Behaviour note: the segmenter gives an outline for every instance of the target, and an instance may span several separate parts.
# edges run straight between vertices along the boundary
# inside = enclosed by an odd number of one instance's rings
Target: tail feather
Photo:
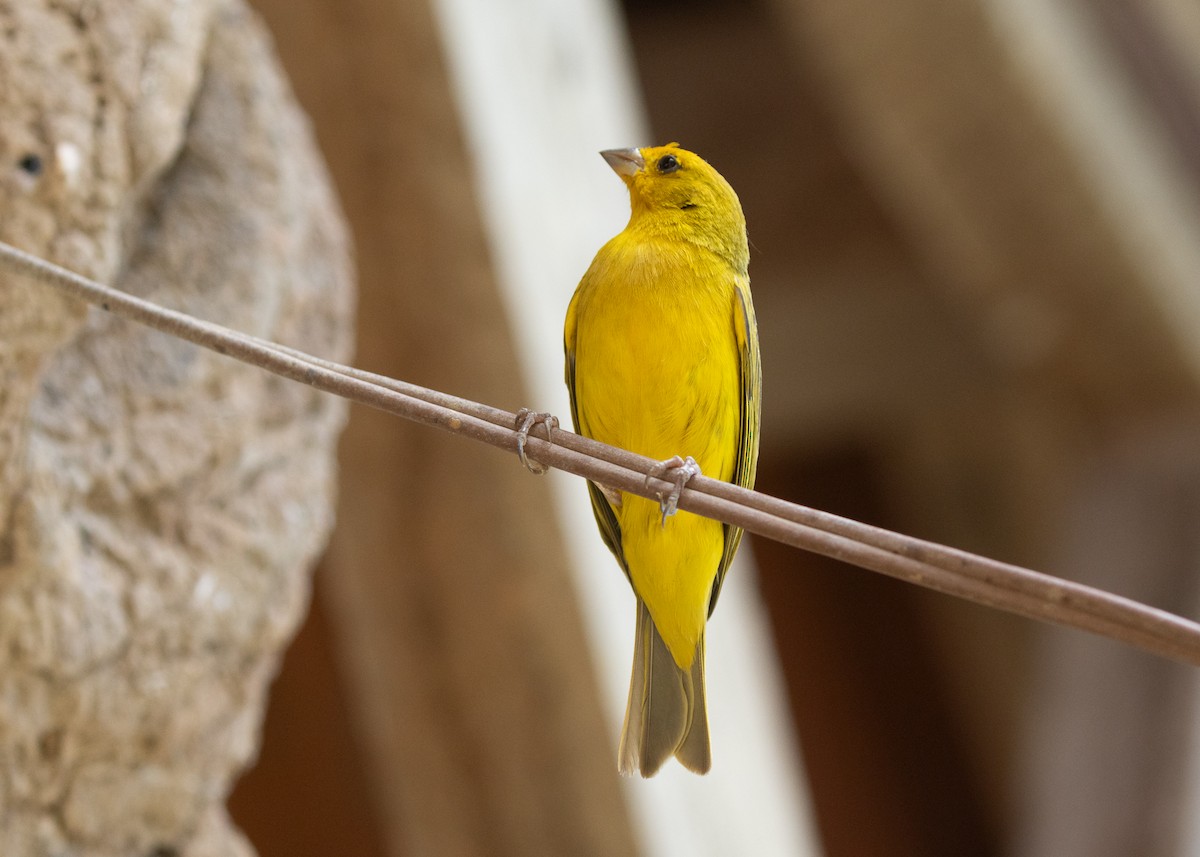
[[[682,742],[675,752],[676,757],[683,766],[696,774],[705,774],[711,769],[711,751],[707,711],[705,679],[705,648],[704,637],[702,631],[690,672],[690,685],[693,690],[690,728],[685,734]]]
[[[690,670],[680,669],[657,630],[645,604],[639,598],[633,667],[628,704],[620,741],[619,769],[622,774],[640,773],[644,777],[652,777],[673,754],[689,769],[698,773],[706,773],[711,765],[704,677],[703,636]]]

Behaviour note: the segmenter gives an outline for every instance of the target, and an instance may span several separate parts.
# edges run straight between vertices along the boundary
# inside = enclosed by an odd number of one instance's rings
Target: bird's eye
[[[24,172],[30,176],[39,176],[43,170],[43,161],[37,154],[30,153],[21,157],[18,163],[18,167]]]
[[[681,165],[678,160],[674,155],[667,154],[661,157],[657,163],[657,168],[660,173],[664,174],[673,172],[679,169]]]

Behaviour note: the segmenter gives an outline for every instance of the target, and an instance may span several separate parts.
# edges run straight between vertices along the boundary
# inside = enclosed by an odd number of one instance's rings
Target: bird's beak
[[[606,150],[599,153],[613,170],[619,175],[625,178],[631,177],[644,167],[645,163],[639,149],[635,148]]]

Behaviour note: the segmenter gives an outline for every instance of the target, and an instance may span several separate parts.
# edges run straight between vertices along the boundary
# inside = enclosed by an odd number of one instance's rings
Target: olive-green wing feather
[[[758,456],[761,413],[761,365],[756,321],[747,278],[740,276],[735,280],[735,296],[733,310],[734,331],[739,350],[740,384],[740,431],[732,482],[743,487],[752,488],[755,480]],[[709,605],[710,616],[715,607],[725,575],[739,546],[743,531],[740,527],[724,524],[724,547]]]
[[[611,504],[597,485],[589,480],[587,484],[594,516],[597,522],[603,540],[613,554],[632,586],[632,580],[623,552],[621,531]],[[574,298],[568,310],[564,336],[565,368],[565,379],[569,394],[573,427],[577,433],[584,434],[577,402],[575,379],[575,303]]]

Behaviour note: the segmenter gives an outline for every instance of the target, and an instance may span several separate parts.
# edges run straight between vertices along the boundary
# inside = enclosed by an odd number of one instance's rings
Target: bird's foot
[[[528,458],[525,449],[530,430],[537,424],[542,424],[546,427],[547,440],[552,440],[552,431],[560,426],[558,418],[549,413],[535,412],[528,408],[522,408],[516,413],[517,450],[520,461],[529,471],[537,475],[545,474],[550,468]]]
[[[661,522],[664,527],[667,518],[677,513],[678,501],[684,487],[692,478],[701,474],[701,469],[695,460],[690,456],[683,458],[677,455],[658,463],[651,469],[646,478],[647,487],[651,479],[661,479],[674,485],[669,492],[656,492],[662,514]]]

